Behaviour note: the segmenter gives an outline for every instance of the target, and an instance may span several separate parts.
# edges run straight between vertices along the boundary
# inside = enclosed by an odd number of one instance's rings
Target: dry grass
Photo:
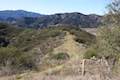
[[[79,59],[71,59],[73,60],[69,61],[61,67],[60,71],[57,71],[57,69],[61,66],[51,69],[45,71],[47,72],[29,72],[21,75],[17,75],[10,77],[8,77],[0,78],[0,80],[119,80],[119,77],[117,76],[118,78],[113,77],[115,76],[111,76],[111,72],[110,74],[108,70],[108,65],[106,64],[106,60],[86,60],[85,65],[85,75],[82,76],[81,73],[81,60]]]

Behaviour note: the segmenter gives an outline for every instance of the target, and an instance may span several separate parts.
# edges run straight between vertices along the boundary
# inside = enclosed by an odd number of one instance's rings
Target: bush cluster
[[[24,70],[36,68],[35,60],[35,56],[31,54],[25,53],[21,51],[14,47],[1,47],[0,50],[0,69],[4,69],[9,70],[7,69],[5,68],[10,68],[8,69],[13,71],[9,72],[11,71],[8,71],[9,73],[10,74],[24,71]],[[3,71],[3,74],[5,70],[0,70]],[[6,73],[7,75],[7,72]]]

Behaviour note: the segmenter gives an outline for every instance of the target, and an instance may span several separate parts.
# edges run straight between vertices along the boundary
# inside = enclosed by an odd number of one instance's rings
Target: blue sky
[[[93,14],[91,13],[100,14],[104,14],[106,9],[105,10],[106,5],[112,0],[0,0],[0,10],[17,10],[19,9],[36,12],[43,14],[51,14],[58,13],[73,12],[80,12],[86,14]]]

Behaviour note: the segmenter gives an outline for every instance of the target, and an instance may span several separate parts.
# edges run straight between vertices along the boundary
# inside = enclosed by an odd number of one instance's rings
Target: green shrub
[[[52,59],[60,60],[64,60],[69,59],[69,55],[66,53],[59,53],[54,55],[53,54]]]
[[[97,52],[94,48],[90,48],[90,50],[89,48],[85,54],[84,52],[84,57],[85,59],[89,59],[93,57],[97,57]]]

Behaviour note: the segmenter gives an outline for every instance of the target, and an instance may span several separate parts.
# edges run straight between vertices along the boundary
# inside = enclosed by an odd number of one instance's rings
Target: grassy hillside
[[[86,32],[81,30],[81,29],[70,26],[65,26],[51,27],[44,29],[39,30],[33,29],[26,29],[15,27],[11,25],[1,23],[0,26],[0,46],[1,44],[0,51],[0,56],[1,54],[0,61],[0,65],[1,69],[0,70],[2,71],[3,75],[6,74],[10,74],[22,72],[25,70],[38,69],[39,67],[38,65],[45,59],[43,59],[47,54],[51,54],[55,48],[63,44],[64,41],[63,41],[65,37],[67,34],[66,32],[69,32],[70,34],[75,36],[74,40],[87,46],[94,42],[95,41],[95,37],[92,35]],[[8,70],[7,72],[5,71],[6,69]],[[12,72],[11,70],[12,68]],[[63,55],[64,57],[64,54]],[[3,67],[5,68],[2,68]]]
[[[38,30],[34,29],[28,29],[18,28],[10,25],[4,26],[7,24],[2,24],[1,29],[1,37],[9,41],[9,43],[5,46],[1,45],[0,50],[0,66],[1,76],[5,75],[9,75],[19,73],[25,73],[20,75],[15,75],[16,80],[17,79],[23,79],[24,77],[29,80],[29,78],[26,78],[26,76],[30,76],[30,79],[34,79],[38,79],[39,80],[40,76],[47,78],[46,75],[50,75],[48,76],[58,75],[53,78],[57,78],[61,75],[65,76],[65,77],[69,76],[72,80],[73,77],[70,76],[73,76],[79,76],[77,77],[81,79],[89,76],[94,75],[93,79],[94,78],[98,79],[100,77],[97,75],[101,75],[104,78],[111,76],[112,72],[119,73],[119,51],[116,50],[117,49],[119,50],[119,46],[118,41],[119,43],[119,37],[118,33],[119,31],[119,27],[111,28],[104,28],[99,29],[99,35],[95,36],[87,32],[73,26],[63,25],[54,26],[43,29]],[[82,68],[84,58],[85,60],[85,76],[81,76],[82,74],[83,68]],[[36,72],[32,72],[31,71],[38,71]],[[27,74],[29,71],[31,72],[30,73]]]

